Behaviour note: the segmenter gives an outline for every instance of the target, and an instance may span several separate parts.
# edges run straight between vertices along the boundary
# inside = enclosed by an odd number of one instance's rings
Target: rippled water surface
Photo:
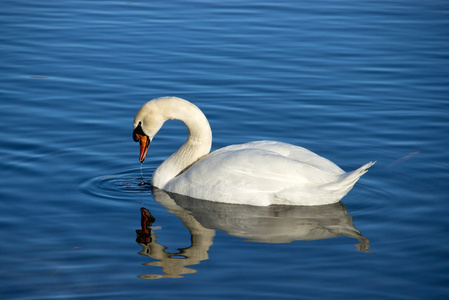
[[[446,299],[449,295],[449,156],[449,6],[446,1],[287,1],[250,3],[246,1],[3,1],[0,5],[0,199],[0,299],[359,299]],[[169,94],[190,100],[204,111],[214,132],[213,149],[252,140],[269,139],[300,145],[334,161],[347,171],[373,160],[378,161],[339,204],[320,207],[257,207],[220,204],[168,194],[148,184],[156,167],[183,143],[188,132],[179,121],[168,122],[153,141],[142,169],[138,160],[138,145],[132,141],[132,120],[139,107],[149,99]]]

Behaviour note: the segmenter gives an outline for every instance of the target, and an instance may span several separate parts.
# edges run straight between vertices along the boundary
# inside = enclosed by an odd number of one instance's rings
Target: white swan
[[[346,173],[332,162],[304,148],[284,143],[271,141],[260,141],[228,146],[210,153],[212,138],[210,126],[205,116],[197,106],[183,99],[175,97],[162,97],[150,101],[143,105],[135,116],[133,127],[133,140],[140,142],[140,163],[144,162],[151,141],[167,119],[175,119],[183,121],[188,129],[189,133],[187,141],[157,168],[152,177],[153,186],[171,192],[196,198],[220,202],[264,206],[275,204],[302,205],[321,205],[335,203],[348,193],[355,183],[375,162],[368,163],[354,171]]]

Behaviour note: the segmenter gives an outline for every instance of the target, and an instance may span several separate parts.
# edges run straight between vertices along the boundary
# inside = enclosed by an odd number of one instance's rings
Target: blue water
[[[57,1],[3,0],[0,5],[0,298],[7,299],[446,299],[449,295],[449,155],[449,6],[446,1],[287,1],[250,3],[246,1]],[[184,142],[187,131],[180,122],[168,122],[153,141],[141,173],[137,145],[132,140],[132,119],[141,105],[152,98],[169,95],[186,98],[201,108],[209,119],[214,135],[213,148],[265,138],[304,146],[350,171],[373,159],[378,161],[339,204],[318,208],[282,207],[260,208],[215,204],[198,200],[172,197],[147,185],[155,168]]]

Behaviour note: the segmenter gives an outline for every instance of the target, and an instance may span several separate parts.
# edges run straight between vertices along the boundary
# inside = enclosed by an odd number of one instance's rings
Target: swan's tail
[[[375,162],[370,162],[351,172],[345,173],[335,178],[336,180],[330,183],[315,187],[296,186],[284,189],[276,193],[273,202],[270,204],[281,204],[290,203],[296,205],[321,205],[335,203],[341,200],[352,188],[361,176],[367,172],[368,168],[372,166]]]
[[[353,171],[342,174],[339,179],[335,182],[327,184],[323,187],[328,190],[340,190],[345,191],[345,195],[351,188],[352,190],[353,185],[358,181],[360,177],[366,173],[370,167],[376,163],[375,160],[374,162],[370,162]]]

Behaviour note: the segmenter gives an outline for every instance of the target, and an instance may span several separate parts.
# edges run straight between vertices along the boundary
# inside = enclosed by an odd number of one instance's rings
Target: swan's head
[[[150,144],[152,139],[162,126],[166,119],[161,111],[158,106],[156,101],[152,100],[143,105],[138,112],[135,117],[133,125],[133,137],[134,141],[140,143],[140,153],[139,160],[142,164],[146,157],[148,150]]]
[[[133,129],[133,140],[140,143],[140,154],[139,159],[142,164],[147,154],[148,148],[153,138],[160,129],[166,120],[174,119],[183,121],[189,130],[189,136],[188,141],[195,144],[199,153],[195,159],[209,153],[211,145],[212,135],[209,124],[206,118],[199,108],[193,104],[183,99],[176,97],[160,97],[152,100],[143,105],[137,113],[134,120]]]

